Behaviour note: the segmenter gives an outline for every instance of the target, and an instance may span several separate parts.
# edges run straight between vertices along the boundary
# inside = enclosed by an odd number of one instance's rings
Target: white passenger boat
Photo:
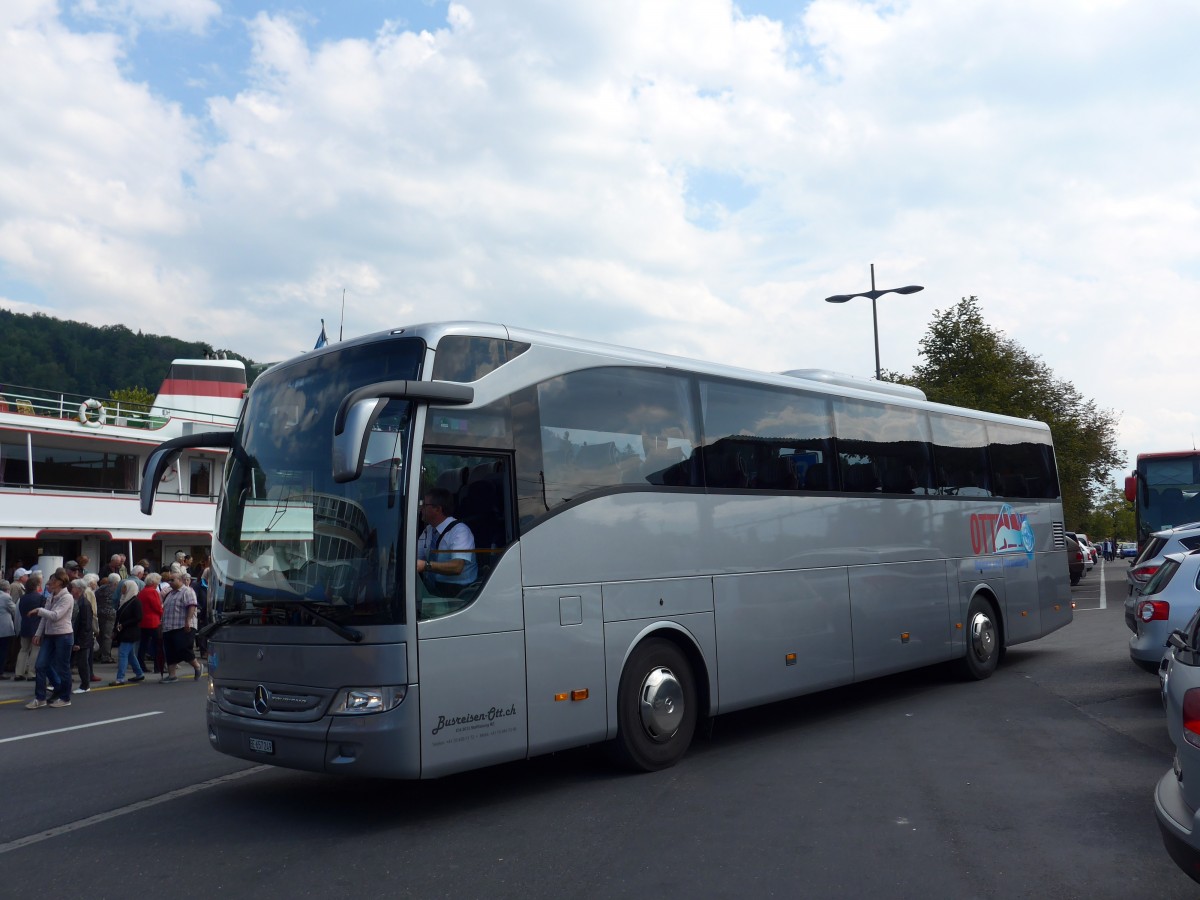
[[[131,563],[144,558],[157,566],[172,559],[180,548],[199,558],[208,554],[213,526],[219,469],[225,453],[210,449],[186,451],[162,479],[152,517],[139,512],[140,477],[147,455],[164,440],[198,432],[233,429],[246,387],[246,370],[239,360],[175,359],[150,409],[135,408],[112,401],[14,385],[0,385],[0,568],[6,576],[17,566],[30,567],[40,560],[77,559],[81,553],[89,557],[88,571],[103,571],[113,553],[125,554]]]

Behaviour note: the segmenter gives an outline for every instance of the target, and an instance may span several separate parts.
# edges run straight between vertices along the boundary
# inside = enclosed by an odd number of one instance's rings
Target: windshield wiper
[[[196,632],[198,638],[205,638],[222,627],[236,621],[254,618],[271,617],[279,617],[283,613],[274,613],[268,610],[259,609],[228,613]]]
[[[292,599],[252,600],[253,604],[261,609],[271,607],[280,607],[300,610],[321,623],[347,641],[357,643],[363,641],[363,634],[357,630],[343,626],[331,617],[312,608],[311,601]]]

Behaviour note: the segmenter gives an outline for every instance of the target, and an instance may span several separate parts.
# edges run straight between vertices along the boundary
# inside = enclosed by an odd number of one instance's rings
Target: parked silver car
[[[1128,594],[1132,597],[1145,585],[1156,572],[1167,554],[1188,552],[1200,548],[1200,523],[1191,523],[1153,533],[1146,542],[1142,550],[1127,572]]]
[[[1191,551],[1187,553],[1174,553],[1166,556],[1146,585],[1125,602],[1125,621],[1134,633],[1129,642],[1130,656],[1134,663],[1151,672],[1158,672],[1164,659],[1168,639],[1172,632],[1185,626],[1200,608],[1200,552]]]
[[[1183,630],[1172,633],[1160,673],[1169,734],[1176,748],[1173,766],[1159,781],[1155,790],[1155,810],[1165,847],[1176,864],[1194,880],[1200,883],[1200,616],[1194,616]]]

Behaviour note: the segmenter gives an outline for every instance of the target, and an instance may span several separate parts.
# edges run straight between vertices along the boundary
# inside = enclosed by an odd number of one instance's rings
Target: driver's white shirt
[[[436,530],[442,537],[437,543],[437,550],[431,561],[442,562],[454,559],[464,559],[464,568],[458,576],[451,576],[438,573],[430,573],[436,581],[449,584],[464,585],[473,583],[477,577],[477,566],[474,553],[475,547],[474,537],[469,527],[464,523],[452,517],[447,517]],[[431,562],[430,550],[434,543],[434,526],[427,526],[419,537],[417,547],[418,557]]]

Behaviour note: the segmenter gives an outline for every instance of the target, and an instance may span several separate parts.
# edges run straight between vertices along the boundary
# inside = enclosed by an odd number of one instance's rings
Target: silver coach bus
[[[234,433],[190,435],[163,443],[146,466],[141,505],[148,511],[162,471],[186,446],[229,448],[213,541],[207,725],[213,748],[241,758],[312,771],[425,779],[605,740],[633,768],[652,771],[678,762],[704,717],[922,666],[953,661],[969,679],[987,678],[1008,646],[1038,638],[1072,621],[1061,503],[1050,433],[1043,424],[928,403],[916,389],[807,371],[767,374],[488,324],[446,323],[408,327],[328,346],[272,368],[255,381]],[[431,496],[472,535],[454,551],[419,545],[423,501]],[[416,571],[443,552],[472,562],[470,583],[447,585]]]

